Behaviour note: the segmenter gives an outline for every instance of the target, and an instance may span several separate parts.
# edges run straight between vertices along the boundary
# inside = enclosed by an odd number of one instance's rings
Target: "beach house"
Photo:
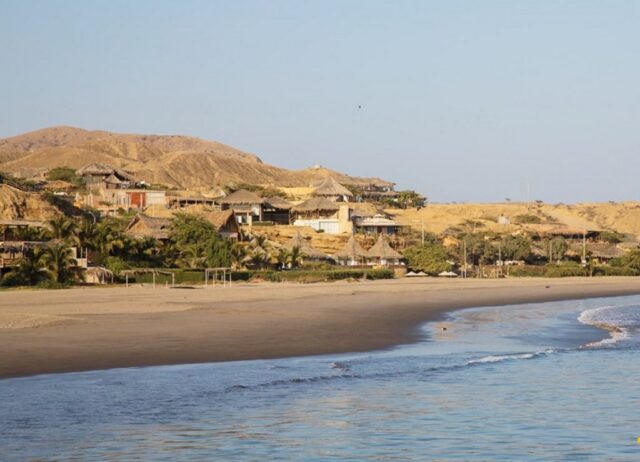
[[[216,231],[222,236],[228,239],[235,241],[239,240],[241,236],[240,228],[233,210],[227,209],[229,210],[217,211],[206,211],[199,214],[201,216],[207,221],[213,225]]]
[[[169,235],[171,226],[171,220],[166,218],[159,218],[149,217],[140,213],[139,213],[134,216],[125,229],[125,234],[138,239],[151,238],[161,241],[165,241],[169,239]]]
[[[344,204],[338,204],[323,197],[314,197],[296,206],[292,207],[291,212],[294,226],[308,226],[318,231],[332,234],[353,233],[353,224],[351,220],[351,211],[348,205]]]
[[[266,201],[256,194],[244,189],[240,189],[219,200],[223,210],[233,210],[238,223],[251,225],[255,221],[263,221],[263,207]]]
[[[348,202],[353,199],[353,194],[351,191],[331,177],[327,177],[315,186],[312,192],[312,196],[325,198],[333,202]]]
[[[372,216],[353,216],[354,228],[356,232],[371,235],[377,235],[381,234],[388,235],[396,235],[402,227],[397,223],[383,214],[376,214]]]
[[[367,264],[369,256],[369,253],[358,243],[353,235],[352,235],[342,249],[334,254],[334,258],[340,265],[347,266],[363,266]]]
[[[291,210],[293,207],[292,203],[281,197],[267,197],[263,206],[263,220],[274,223],[274,224],[289,225],[291,216]]]
[[[367,251],[368,255],[368,263],[375,266],[397,266],[402,265],[402,255],[391,247],[387,241],[386,237],[382,234],[380,234],[375,244]]]

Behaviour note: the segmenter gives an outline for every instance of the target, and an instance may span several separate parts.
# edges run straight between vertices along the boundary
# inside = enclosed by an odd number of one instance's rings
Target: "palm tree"
[[[296,268],[302,265],[303,264],[303,260],[306,256],[302,251],[300,247],[296,246],[294,246],[291,251],[290,256],[290,260],[291,267]]]
[[[62,214],[59,214],[49,220],[47,223],[49,227],[49,236],[54,240],[58,240],[67,242],[75,238],[76,234],[77,226],[74,221]]]
[[[88,248],[95,249],[95,241],[98,234],[98,230],[94,220],[84,219],[79,226],[76,231],[76,242],[80,248]]]
[[[18,265],[18,278],[30,285],[35,285],[48,278],[48,274],[44,264],[43,257],[44,252],[40,246],[32,249],[28,249],[24,254]]]
[[[34,227],[27,227],[25,228],[19,228],[15,230],[15,236],[18,240],[23,241],[41,241],[43,237],[43,234],[42,230]]]
[[[247,256],[247,247],[239,243],[235,243],[231,248],[231,265],[234,270],[243,265]]]
[[[257,247],[252,249],[249,253],[247,258],[249,263],[253,266],[262,269],[270,262],[270,257],[269,253],[260,247]]]
[[[291,257],[292,255],[287,248],[281,248],[278,252],[277,257],[277,261],[281,269],[283,269],[288,268],[291,263]]]
[[[46,247],[42,255],[42,262],[51,279],[55,282],[63,284],[75,281],[81,277],[81,269],[77,267],[77,263],[73,255],[72,248],[64,243],[55,243]]]

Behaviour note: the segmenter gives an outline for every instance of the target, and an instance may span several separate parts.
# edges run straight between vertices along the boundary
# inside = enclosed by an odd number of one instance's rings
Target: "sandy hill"
[[[5,220],[28,220],[45,221],[52,217],[59,212],[54,206],[43,200],[39,194],[24,192],[4,184],[0,184],[0,219]]]
[[[398,222],[420,230],[422,221],[424,221],[425,230],[439,234],[450,228],[467,226],[482,230],[500,232],[513,232],[526,225],[517,225],[518,217],[534,214],[543,223],[572,228],[594,230],[613,230],[640,239],[640,203],[635,202],[604,203],[554,204],[534,204],[529,208],[523,203],[473,204],[430,204],[419,212],[415,209],[403,210],[387,210]],[[497,218],[501,216],[506,217],[512,222],[508,225],[500,224]]]
[[[256,156],[217,142],[184,136],[171,136],[120,134],[103,131],[90,131],[72,127],[52,127],[0,140],[0,170],[24,177],[30,177],[54,167],[66,166],[78,168],[93,162],[105,163],[132,171],[139,179],[180,189],[199,190],[209,190],[214,186],[244,183],[293,187],[304,187],[327,176],[331,176],[344,183],[359,184],[370,180],[352,177],[331,170],[319,167],[296,171],[289,170],[265,164]]]

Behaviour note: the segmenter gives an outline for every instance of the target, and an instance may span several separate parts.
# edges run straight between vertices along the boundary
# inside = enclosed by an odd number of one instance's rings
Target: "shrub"
[[[522,215],[517,215],[513,218],[513,222],[519,224],[537,224],[542,223],[542,219],[539,216],[530,214],[520,214]]]
[[[636,269],[628,267],[619,267],[603,266],[599,266],[594,268],[593,272],[594,276],[636,276],[640,275],[640,271]]]
[[[577,264],[564,264],[562,265],[549,265],[546,267],[545,276],[548,277],[570,277],[589,276],[589,270]]]

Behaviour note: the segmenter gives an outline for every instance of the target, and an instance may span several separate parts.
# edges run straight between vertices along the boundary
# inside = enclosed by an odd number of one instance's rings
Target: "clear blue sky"
[[[400,188],[416,188],[434,201],[494,201],[525,198],[527,181],[531,183],[532,198],[553,202],[640,199],[640,1],[236,1],[0,1],[0,138],[56,124],[125,132],[193,135],[223,142],[260,155],[266,162],[290,168],[303,168],[318,163],[353,174],[379,176],[397,181]]]

